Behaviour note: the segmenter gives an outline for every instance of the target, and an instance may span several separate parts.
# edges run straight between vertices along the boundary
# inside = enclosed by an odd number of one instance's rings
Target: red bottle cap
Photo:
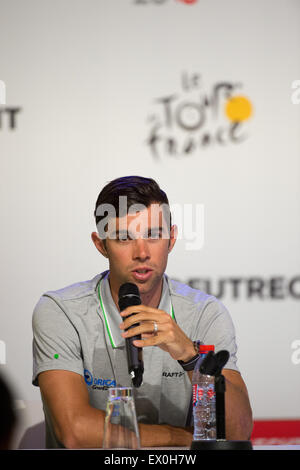
[[[215,350],[215,346],[213,345],[200,345],[199,350],[200,355],[202,353],[207,353],[209,351],[213,351]]]

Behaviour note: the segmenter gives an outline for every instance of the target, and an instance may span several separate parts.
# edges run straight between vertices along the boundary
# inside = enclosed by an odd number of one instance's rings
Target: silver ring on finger
[[[154,320],[153,324],[154,328],[153,332],[155,336],[158,334],[158,326],[156,322]]]

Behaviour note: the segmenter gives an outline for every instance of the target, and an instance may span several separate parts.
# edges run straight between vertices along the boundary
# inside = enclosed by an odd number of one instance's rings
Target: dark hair
[[[97,215],[97,208],[103,204],[111,204],[114,208],[116,212],[116,217],[119,217],[119,200],[120,196],[127,196],[127,213],[130,206],[134,204],[142,204],[148,208],[153,203],[163,204],[169,207],[169,202],[166,194],[159,186],[156,181],[151,178],[147,178],[139,176],[127,176],[115,179],[109,182],[101,191],[97,199],[94,212],[96,224],[105,216],[101,215]],[[170,226],[171,228],[171,214],[169,214]]]

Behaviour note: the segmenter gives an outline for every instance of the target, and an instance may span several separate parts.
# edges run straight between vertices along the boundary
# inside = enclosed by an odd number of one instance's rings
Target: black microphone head
[[[141,301],[138,287],[135,284],[131,283],[125,283],[120,286],[119,291],[119,302],[118,300],[120,310],[122,311],[126,309],[128,307],[134,305],[140,305]]]
[[[202,374],[214,376],[216,372],[218,369],[218,365],[215,354],[213,351],[209,351],[202,361],[199,369]]]
[[[216,352],[216,357],[218,364],[219,369],[219,373],[220,373],[223,367],[224,367],[228,360],[230,356],[229,352],[226,350],[222,350],[217,353]]]
[[[136,284],[130,283],[129,282],[121,285],[119,289],[119,298],[125,295],[132,294],[139,296],[139,290]]]
[[[214,351],[209,351],[202,361],[199,369],[202,374],[207,374],[213,376],[219,376],[221,373],[222,369],[228,360],[230,355],[228,351],[226,350],[222,350],[217,353],[212,352]]]

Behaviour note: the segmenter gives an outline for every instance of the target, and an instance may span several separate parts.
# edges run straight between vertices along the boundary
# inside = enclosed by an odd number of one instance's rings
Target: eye
[[[161,231],[151,231],[149,234],[149,239],[155,240],[158,239],[162,238],[162,236]]]
[[[120,234],[117,238],[117,241],[121,243],[127,242],[133,240],[133,239],[127,232],[126,234],[122,234],[120,237]]]

